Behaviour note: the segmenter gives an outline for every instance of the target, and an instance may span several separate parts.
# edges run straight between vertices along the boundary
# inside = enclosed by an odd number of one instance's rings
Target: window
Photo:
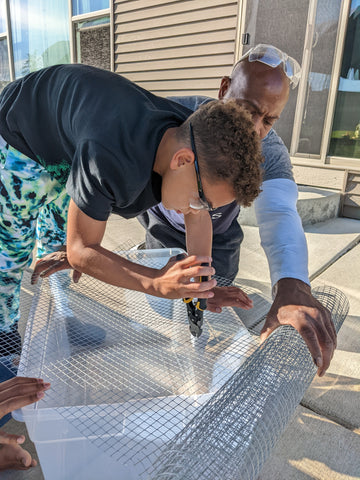
[[[11,80],[10,75],[9,63],[8,52],[7,38],[6,37],[2,38],[0,36],[0,93],[6,85]]]
[[[0,35],[5,34],[6,34],[7,30],[6,25],[6,9],[5,0],[0,0]]]
[[[56,0],[10,0],[10,8],[14,56],[15,76],[17,78],[21,77],[30,72],[49,66],[62,63],[70,63],[70,52],[68,19],[69,17],[68,2],[60,2]]]
[[[73,0],[73,11],[72,13],[74,16],[101,10],[110,8],[109,7],[109,0]]]
[[[8,50],[7,25],[6,20],[6,9],[5,0],[0,0],[0,92],[2,91],[6,84],[10,82],[11,78],[10,73]]]
[[[298,61],[301,66],[303,51],[303,46],[306,37],[307,21],[310,0],[299,0],[295,2],[291,2],[284,0],[273,2],[268,0],[246,1],[246,23],[244,32],[249,34],[250,41],[249,45],[244,46],[244,52],[259,43],[271,44],[279,48]],[[280,118],[275,125],[275,129],[282,139],[287,147],[290,148],[293,133],[294,119],[299,92],[299,86],[295,89],[290,91],[289,100],[282,113]]]
[[[340,10],[341,4],[341,0],[333,0],[329,3],[328,0],[319,0],[317,4],[313,35],[309,61],[306,92],[301,123],[301,128],[297,150],[299,154],[320,155],[324,123],[326,116],[326,110],[329,93],[332,70]]]
[[[111,50],[110,27],[110,0],[73,0],[72,4],[73,8],[73,39],[75,47],[74,52],[74,62],[90,65],[108,70],[111,70]]]
[[[343,58],[338,89],[329,152],[330,155],[342,157],[355,158],[360,158],[360,51],[359,47],[360,43],[360,0],[352,0],[345,42]]]
[[[111,69],[110,46],[110,20],[109,16],[99,18],[75,23],[76,49],[77,62],[109,70]]]

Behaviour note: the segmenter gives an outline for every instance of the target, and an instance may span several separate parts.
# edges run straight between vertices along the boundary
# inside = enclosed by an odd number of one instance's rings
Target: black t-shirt
[[[10,145],[42,165],[52,176],[65,185],[69,194],[80,209],[92,218],[104,221],[113,212],[127,218],[135,216],[161,201],[161,177],[152,170],[158,146],[164,133],[168,128],[180,125],[193,111],[169,100],[154,95],[119,75],[103,70],[83,65],[57,65],[30,74],[8,85],[0,95],[0,133]]]

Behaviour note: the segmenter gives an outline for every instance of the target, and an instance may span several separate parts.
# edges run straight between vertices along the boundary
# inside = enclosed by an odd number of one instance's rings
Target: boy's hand
[[[178,261],[176,257],[171,258],[165,267],[155,273],[155,277],[153,281],[154,291],[153,295],[161,297],[174,299],[179,298],[211,298],[215,295],[211,290],[215,287],[217,282],[213,279],[203,282],[193,280],[202,276],[212,276],[215,272],[214,268],[210,266],[201,266],[202,263],[211,263],[212,259],[206,256],[197,256],[193,255]]]
[[[56,272],[63,270],[72,268],[68,262],[66,250],[66,246],[65,245],[59,249],[59,250],[46,255],[37,261],[31,278],[31,284],[36,284],[39,278],[39,277],[43,278],[47,277]],[[81,272],[74,270],[73,273],[73,278],[74,284],[78,282],[81,276]]]
[[[252,300],[248,297],[246,293],[239,288],[235,286],[230,286],[226,287],[215,287],[213,290],[215,296],[207,301],[207,310],[216,313],[222,313],[222,307],[238,307],[247,310],[251,309],[253,306]]]

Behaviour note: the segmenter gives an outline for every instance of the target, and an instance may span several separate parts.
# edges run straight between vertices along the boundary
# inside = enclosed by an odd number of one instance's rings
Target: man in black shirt
[[[168,298],[194,297],[211,299],[216,280],[191,282],[192,278],[214,275],[211,260],[212,226],[208,210],[236,201],[248,206],[258,194],[261,181],[261,158],[259,141],[250,118],[236,101],[215,101],[194,113],[185,107],[154,95],[116,74],[83,65],[59,65],[32,73],[6,87],[0,97],[0,135],[1,191],[2,201],[0,233],[0,336],[13,333],[18,319],[18,298],[23,269],[29,262],[35,239],[35,224],[39,212],[51,203],[58,203],[53,212],[59,226],[58,238],[52,238],[51,250],[65,243],[65,227],[67,221],[67,253],[69,264],[78,272],[84,272],[110,284]],[[108,217],[112,212],[127,218],[133,217],[161,201],[168,208],[184,213],[189,257],[179,262],[171,261],[160,271],[132,263],[100,246]],[[244,308],[250,307],[249,299],[244,295]],[[71,198],[67,215],[66,192]],[[43,236],[51,238],[54,234],[50,231]]]

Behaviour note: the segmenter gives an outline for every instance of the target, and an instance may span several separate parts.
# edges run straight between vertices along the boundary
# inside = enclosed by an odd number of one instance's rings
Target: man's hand
[[[230,286],[226,287],[215,287],[213,290],[214,294],[213,298],[208,299],[207,304],[207,310],[208,310],[214,313],[222,313],[222,307],[238,307],[247,310],[251,309],[253,306],[252,300],[248,297],[246,293],[239,288],[235,286]]]
[[[312,296],[310,286],[300,280],[292,278],[282,278],[277,285],[277,293],[273,303],[267,316],[265,324],[261,332],[260,339],[262,343],[279,325],[291,325],[300,333],[307,345],[313,358],[315,364],[318,368],[317,374],[322,377],[328,368],[337,344],[336,337],[336,331],[332,321],[330,312],[317,300]]]
[[[37,261],[35,266],[34,271],[31,277],[31,284],[36,284],[39,278],[39,277],[43,278],[47,277],[56,272],[63,270],[72,268],[69,263],[67,259],[66,247],[65,245],[58,250],[52,253],[46,255]],[[81,272],[74,270],[73,273],[73,278],[74,284],[78,282],[81,276]]]

